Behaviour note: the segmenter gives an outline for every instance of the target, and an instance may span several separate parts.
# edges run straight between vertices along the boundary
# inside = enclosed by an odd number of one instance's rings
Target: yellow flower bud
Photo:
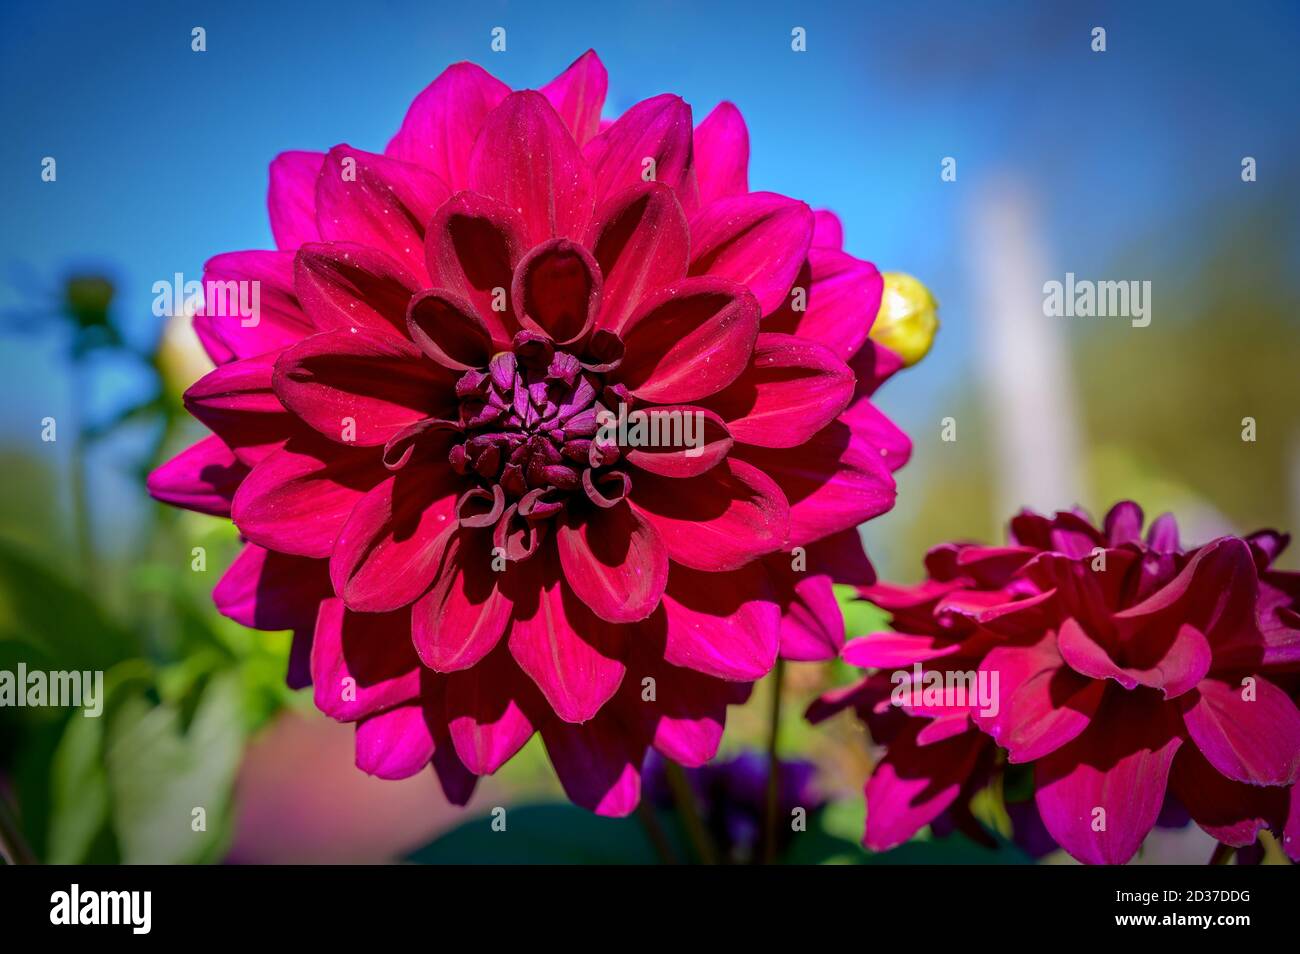
[[[905,273],[891,272],[883,274],[884,287],[879,311],[870,333],[872,339],[902,357],[905,366],[910,366],[920,361],[930,349],[939,324],[937,316],[938,305],[928,288],[915,278]]]

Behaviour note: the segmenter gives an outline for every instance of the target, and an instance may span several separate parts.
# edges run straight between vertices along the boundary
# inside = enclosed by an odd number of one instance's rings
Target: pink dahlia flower
[[[569,797],[602,814],[627,814],[639,800],[640,767],[648,747],[689,766],[715,754],[729,704],[741,702],[778,657],[832,658],[844,637],[830,582],[871,580],[854,527],[893,505],[892,472],[909,454],[908,440],[870,405],[869,392],[901,362],[866,339],[882,293],[876,268],[843,252],[837,219],[784,196],[747,189],[748,134],[737,108],[724,103],[695,128],[690,107],[675,95],[655,96],[602,123],[606,70],[590,51],[542,90],[514,92],[474,64],[453,65],[416,98],[383,156],[340,144],[327,153],[287,152],[272,162],[268,203],[277,250],[222,254],[206,263],[207,305],[195,328],[218,367],[185,393],[186,405],[214,434],[159,469],[148,484],[159,500],[232,519],[248,545],[213,593],[220,611],[251,627],[295,630],[290,682],[313,685],[318,708],[357,727],[357,765],[381,777],[406,777],[432,763],[450,799],[464,803],[478,776],[495,772],[538,730]],[[640,443],[604,424],[635,412],[652,424],[697,423],[694,439]],[[233,280],[260,282],[260,321],[222,313],[210,292]]]
[[[888,751],[867,784],[867,845],[878,851],[898,844],[951,808],[962,819],[969,796],[986,783],[1002,750],[1011,774],[1030,764],[1037,812],[1051,837],[1075,858],[1090,863],[1124,863],[1136,853],[1170,793],[1202,828],[1226,845],[1251,846],[1265,827],[1281,835],[1286,853],[1300,859],[1300,807],[1292,795],[1300,770],[1300,712],[1288,692],[1300,663],[1300,575],[1271,568],[1288,539],[1270,530],[1183,550],[1173,516],[1161,516],[1142,538],[1143,514],[1135,503],[1116,504],[1099,530],[1078,510],[1045,517],[1025,511],[1012,520],[1010,545],[998,548],[952,543],[933,549],[926,557],[927,580],[914,588],[880,584],[863,588],[863,596],[892,613],[895,632],[873,634],[847,643],[843,658],[876,671],[861,683],[823,696],[809,712],[814,720],[853,705]],[[923,672],[974,674],[974,684],[996,688],[987,700],[892,693],[902,683],[912,684],[918,665]]]

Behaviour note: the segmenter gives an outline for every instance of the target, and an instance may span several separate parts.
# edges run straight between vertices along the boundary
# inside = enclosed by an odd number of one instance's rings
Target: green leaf
[[[153,705],[143,693],[124,700],[113,717],[107,736],[106,761],[114,825],[125,863],[196,863],[216,858],[229,836],[232,787],[241,754],[245,731],[241,715],[241,689],[236,672],[214,675],[203,690],[187,729],[180,708],[171,704]],[[192,831],[193,811],[197,808],[205,809],[206,831]]]
[[[104,731],[103,718],[86,718],[79,711],[70,717],[51,764],[50,821],[46,862],[53,864],[84,864],[101,834],[109,824],[109,787],[102,757]]]

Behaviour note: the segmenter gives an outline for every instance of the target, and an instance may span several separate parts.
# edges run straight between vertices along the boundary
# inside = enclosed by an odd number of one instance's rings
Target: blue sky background
[[[134,342],[147,345],[159,332],[150,286],[178,271],[197,279],[203,260],[221,251],[271,246],[264,201],[267,163],[281,149],[323,149],[341,141],[380,152],[413,97],[449,63],[471,58],[515,87],[540,86],[590,46],[610,69],[609,114],[660,91],[678,92],[703,116],[722,98],[736,102],[750,124],[752,188],[777,190],[837,211],[845,221],[848,251],[927,281],[942,303],[943,328],[933,353],[920,367],[891,384],[881,403],[909,430],[937,418],[944,401],[973,374],[968,210],[984,184],[1010,176],[1042,197],[1048,261],[1060,270],[1139,278],[1194,252],[1207,237],[1187,228],[1188,211],[1211,207],[1241,189],[1240,157],[1257,156],[1260,179],[1297,175],[1300,7],[1293,3],[798,3],[509,3],[491,0],[459,5],[368,0],[364,3],[11,3],[0,9],[0,210],[0,311],[32,315],[30,334],[0,336],[0,440],[39,450],[39,420],[67,408],[63,343],[41,326],[40,303],[70,268],[102,269],[118,282],[117,314]],[[116,519],[128,520],[139,497],[116,463],[129,458],[130,440],[104,451],[96,493],[113,496]],[[144,382],[131,366],[111,364],[97,369],[92,414],[102,415],[137,395]],[[959,158],[958,182],[941,183],[938,164],[945,155]],[[807,28],[808,52],[790,52],[791,27]],[[1089,50],[1091,27],[1108,29],[1107,53]],[[190,52],[190,29],[206,27],[208,52]],[[508,52],[490,52],[490,30],[507,28]],[[41,182],[41,158],[58,159],[58,182]]]

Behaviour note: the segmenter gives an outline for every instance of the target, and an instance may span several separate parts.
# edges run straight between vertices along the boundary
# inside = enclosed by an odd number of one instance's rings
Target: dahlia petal
[[[879,453],[846,424],[837,421],[823,429],[802,445],[794,448],[774,450],[744,446],[733,451],[771,477],[783,491],[790,505],[788,546],[804,546],[827,535],[856,526],[891,509],[896,493],[895,484]]]
[[[1200,827],[1220,842],[1237,847],[1255,845],[1260,831],[1271,828],[1281,832],[1287,813],[1289,791],[1281,786],[1255,786],[1227,779],[1217,771],[1193,745],[1182,746],[1174,762],[1170,782],[1174,795]]]
[[[689,478],[707,472],[725,459],[734,443],[726,425],[718,414],[706,408],[688,405],[672,405],[644,408],[649,433],[660,435],[661,440],[642,447],[629,447],[623,455],[635,467],[666,477]]]
[[[778,652],[781,612],[771,580],[762,563],[757,561],[739,569],[723,573],[700,572],[681,565],[673,566],[662,601],[665,633],[664,660],[670,664],[729,681],[755,681],[771,670]]]
[[[353,611],[371,613],[395,610],[414,602],[429,588],[438,569],[443,551],[456,528],[455,505],[457,489],[454,473],[445,464],[411,464],[375,487],[359,500],[338,535],[330,561],[330,572],[336,593]]]
[[[720,391],[742,374],[750,361],[758,331],[759,309],[752,295],[736,284],[715,279],[687,279],[662,289],[645,300],[621,330],[625,345],[625,355],[619,371],[623,383],[639,399],[657,403],[682,403],[695,401]]]
[[[554,720],[542,728],[542,735],[549,757],[568,798],[575,803],[602,816],[621,817],[632,813],[640,799],[640,766],[644,758],[645,746],[630,740],[611,716],[604,716],[583,725]]]
[[[320,711],[338,721],[352,722],[418,698],[421,692],[420,662],[411,645],[408,621],[404,613],[360,614],[348,611],[341,600],[332,597],[321,603],[315,629],[311,660],[315,704]]]
[[[1175,553],[1181,550],[1179,539],[1179,532],[1176,519],[1171,513],[1165,513],[1156,518],[1148,528],[1147,541],[1148,547],[1159,552]]]
[[[221,614],[249,628],[273,631],[315,626],[320,601],[333,596],[324,561],[278,553],[250,543],[246,544],[213,590],[213,602]]]
[[[834,582],[862,587],[877,583],[877,577],[874,568],[867,556],[861,537],[855,527],[834,534],[810,544],[806,549],[809,569],[829,576]]]
[[[400,430],[425,418],[451,416],[456,409],[450,400],[454,380],[449,372],[425,360],[414,345],[386,334],[358,330],[329,332],[313,336],[284,352],[275,364],[274,390],[281,403],[319,433],[333,441],[360,446],[381,446]]]
[[[557,559],[552,551],[544,550],[515,568],[527,590],[515,596],[514,622],[508,640],[510,652],[522,670],[530,676],[561,720],[572,723],[589,721],[616,692],[624,676],[624,630],[620,626],[606,623],[581,604],[558,572]]]
[[[670,187],[688,215],[698,206],[698,189],[693,163],[693,137],[691,109],[679,96],[664,93],[636,104],[589,142],[583,150],[584,159],[591,168],[597,206],[607,198],[635,184],[653,179]]]
[[[877,765],[866,785],[867,818],[864,845],[872,851],[885,851],[903,843],[936,818],[956,800],[988,741],[977,732],[969,732],[925,746],[916,744],[916,736],[925,720],[909,719],[899,734],[891,741],[887,755]]]
[[[593,50],[589,50],[578,58],[563,72],[540,90],[563,121],[579,147],[583,146],[599,132],[600,116],[606,96],[608,80],[606,68]]]
[[[437,209],[450,195],[447,185],[437,176],[421,166],[340,145],[329,150],[315,187],[317,221],[322,240],[353,242],[384,250],[412,274],[423,280],[425,266],[424,247],[425,227]]]
[[[544,241],[529,251],[519,263],[512,280],[511,293],[522,326],[531,331],[541,332],[562,345],[584,338],[590,332],[599,311],[602,294],[602,280],[599,267],[589,251],[578,244],[562,238]]]
[[[1132,501],[1122,501],[1113,506],[1104,519],[1104,530],[1109,546],[1114,547],[1127,543],[1141,544],[1141,530],[1144,520],[1142,508]]]
[[[244,251],[218,255],[205,262],[203,278],[204,298],[202,319],[236,359],[249,358],[287,347],[315,331],[310,320],[299,305],[293,281],[293,252]]]
[[[684,766],[692,767],[702,765],[716,755],[725,725],[727,705],[743,703],[750,695],[751,685],[722,681],[688,669],[666,664],[654,645],[640,639],[635,645],[640,648],[629,662],[629,675],[621,700],[621,710],[661,754]],[[654,692],[648,698],[644,688],[646,679],[653,679]]]
[[[855,384],[852,372],[823,345],[784,334],[760,333],[757,337],[750,366],[728,387],[707,400],[707,405],[721,415],[734,439],[743,443],[768,447],[794,447],[805,442],[834,419],[849,403]]]
[[[844,233],[841,221],[834,212],[827,210],[814,210],[814,230],[812,243],[813,247],[842,249],[844,241]]]
[[[879,310],[884,284],[883,277],[874,265],[834,249],[812,247],[793,279],[793,285],[806,293],[799,303],[793,294],[783,298],[765,320],[764,329],[789,333],[825,344],[840,360],[849,360],[862,349]],[[796,302],[803,306],[796,311]]]
[[[393,158],[422,165],[430,169],[453,189],[464,188],[468,183],[472,149],[486,118],[510,92],[509,87],[475,64],[463,62],[449,67],[416,97],[409,108],[400,128],[385,150]]]
[[[235,356],[233,352],[218,335],[213,325],[213,319],[198,312],[192,319],[192,326],[203,350],[213,364],[218,366],[234,360]]]
[[[506,646],[500,645],[478,665],[452,673],[447,679],[446,708],[450,737],[457,753],[466,767],[476,775],[491,775],[516,754],[533,735],[546,710],[538,691],[513,660]]]
[[[414,604],[411,613],[411,636],[416,650],[426,666],[438,672],[458,671],[474,666],[496,646],[509,623],[511,601],[500,589],[491,568],[490,536],[484,533],[473,533],[462,530],[450,540],[443,555],[431,589]]]
[[[673,191],[661,182],[636,183],[611,196],[599,207],[588,228],[585,243],[592,251],[604,277],[604,295],[597,326],[617,332],[647,296],[661,288],[685,278],[688,266],[690,237],[685,214]]]
[[[396,780],[411,777],[428,765],[434,754],[435,740],[427,720],[423,704],[417,702],[402,705],[363,719],[356,724],[356,767],[366,773],[383,779]]]
[[[849,406],[840,417],[841,421],[851,427],[855,435],[877,449],[887,469],[892,473],[905,465],[911,456],[912,444],[909,436],[868,399],[862,399]]]
[[[694,159],[701,205],[707,205],[716,199],[748,193],[749,133],[740,111],[731,102],[722,102],[694,129]]]
[[[833,592],[831,577],[821,574],[793,573],[794,580],[783,613],[781,625],[780,652],[782,658],[797,661],[822,661],[836,658],[844,644],[845,636],[843,615]]]
[[[303,309],[321,331],[363,329],[405,338],[405,318],[411,297],[419,290],[420,280],[400,263],[379,249],[347,242],[305,244],[297,253],[294,266],[296,292]]]
[[[1035,762],[1036,802],[1044,824],[1056,842],[1078,860],[1092,864],[1124,864],[1132,858],[1155,823],[1164,801],[1172,761],[1183,740],[1166,715],[1168,708],[1155,694],[1109,693],[1106,704],[1098,710],[1089,728],[1069,743]]]
[[[887,631],[873,633],[852,639],[845,644],[840,655],[847,664],[867,669],[888,669],[910,666],[917,662],[923,662],[955,654],[962,649],[962,643],[931,635],[915,635]]]
[[[735,569],[780,547],[787,528],[787,506],[783,494],[772,480],[752,465],[730,458],[721,465],[695,478],[666,478],[647,473],[638,474],[630,499],[632,505],[659,533],[674,563],[711,572]]]
[[[556,527],[556,544],[564,577],[579,599],[599,617],[613,623],[634,622],[648,617],[658,605],[666,585],[669,571],[667,550],[652,525],[623,503],[611,508],[591,508],[578,518],[568,511]]]
[[[313,435],[293,439],[254,467],[237,491],[232,503],[232,519],[242,534],[252,542],[283,553],[318,558],[330,556],[336,536],[359,499],[388,475],[377,454],[340,447]]]
[[[279,154],[271,163],[267,202],[272,232],[278,249],[293,251],[306,242],[314,242],[320,239],[315,216],[315,196],[316,182],[326,155],[320,152],[298,151],[287,151]]]
[[[1022,646],[996,646],[985,655],[978,670],[997,676],[996,710],[988,713],[976,708],[970,715],[976,725],[1009,752],[1009,760],[1014,763],[1027,763],[1043,757],[1072,741],[1088,727],[1104,696],[1106,684],[1080,675],[1065,666],[1052,636],[1049,632],[1035,644]]]
[[[461,807],[467,805],[478,783],[478,775],[470,771],[460,758],[449,737],[444,734],[439,736],[432,760],[434,772],[449,803]]]
[[[1150,652],[1153,658],[1138,665],[1123,667],[1114,662],[1109,653],[1100,645],[1071,617],[1062,623],[1059,633],[1059,648],[1064,661],[1075,671],[1095,679],[1113,679],[1128,690],[1142,685],[1161,690],[1165,698],[1172,699],[1193,689],[1208,672],[1212,663],[1212,651],[1203,634],[1194,627],[1186,624],[1179,627],[1176,637],[1165,645],[1162,652],[1150,646],[1130,647],[1129,654]]]
[[[806,204],[777,194],[760,192],[719,199],[703,208],[690,220],[692,246],[690,275],[723,278],[747,286],[757,299],[764,315],[772,314],[782,306],[808,254],[813,228],[813,216]]]
[[[469,175],[470,188],[521,211],[528,247],[555,237],[580,239],[592,213],[593,198],[588,169],[574,140],[546,98],[533,90],[509,94],[485,121],[474,148]]]
[[[158,467],[147,478],[146,486],[149,494],[159,501],[201,513],[224,517],[230,517],[231,499],[249,471],[218,436],[210,436],[192,446]]]
[[[493,352],[492,336],[487,326],[472,304],[453,292],[440,289],[430,289],[419,294],[411,300],[407,316],[407,327],[413,341],[428,358],[444,368],[459,372],[486,367]]]
[[[1254,675],[1251,686],[1231,684],[1222,678],[1204,679],[1184,701],[1183,718],[1188,734],[1215,769],[1227,778],[1253,785],[1291,785],[1300,777],[1300,712],[1290,698],[1271,681]],[[1245,698],[1252,690],[1254,698]]]
[[[903,359],[898,354],[868,338],[849,361],[848,365],[857,379],[857,386],[854,393],[854,401],[871,396],[881,385],[903,367]]]
[[[278,401],[271,387],[274,353],[257,357],[235,360],[214,369],[189,388],[183,395],[184,406],[191,414],[222,439],[241,463],[254,466],[282,445],[300,426]]]
[[[525,225],[520,215],[507,205],[477,193],[463,192],[453,196],[439,208],[428,228],[426,238],[426,262],[431,281],[435,288],[447,290],[472,304],[487,327],[496,350],[508,350],[519,325],[509,296],[515,269],[525,250]]]

